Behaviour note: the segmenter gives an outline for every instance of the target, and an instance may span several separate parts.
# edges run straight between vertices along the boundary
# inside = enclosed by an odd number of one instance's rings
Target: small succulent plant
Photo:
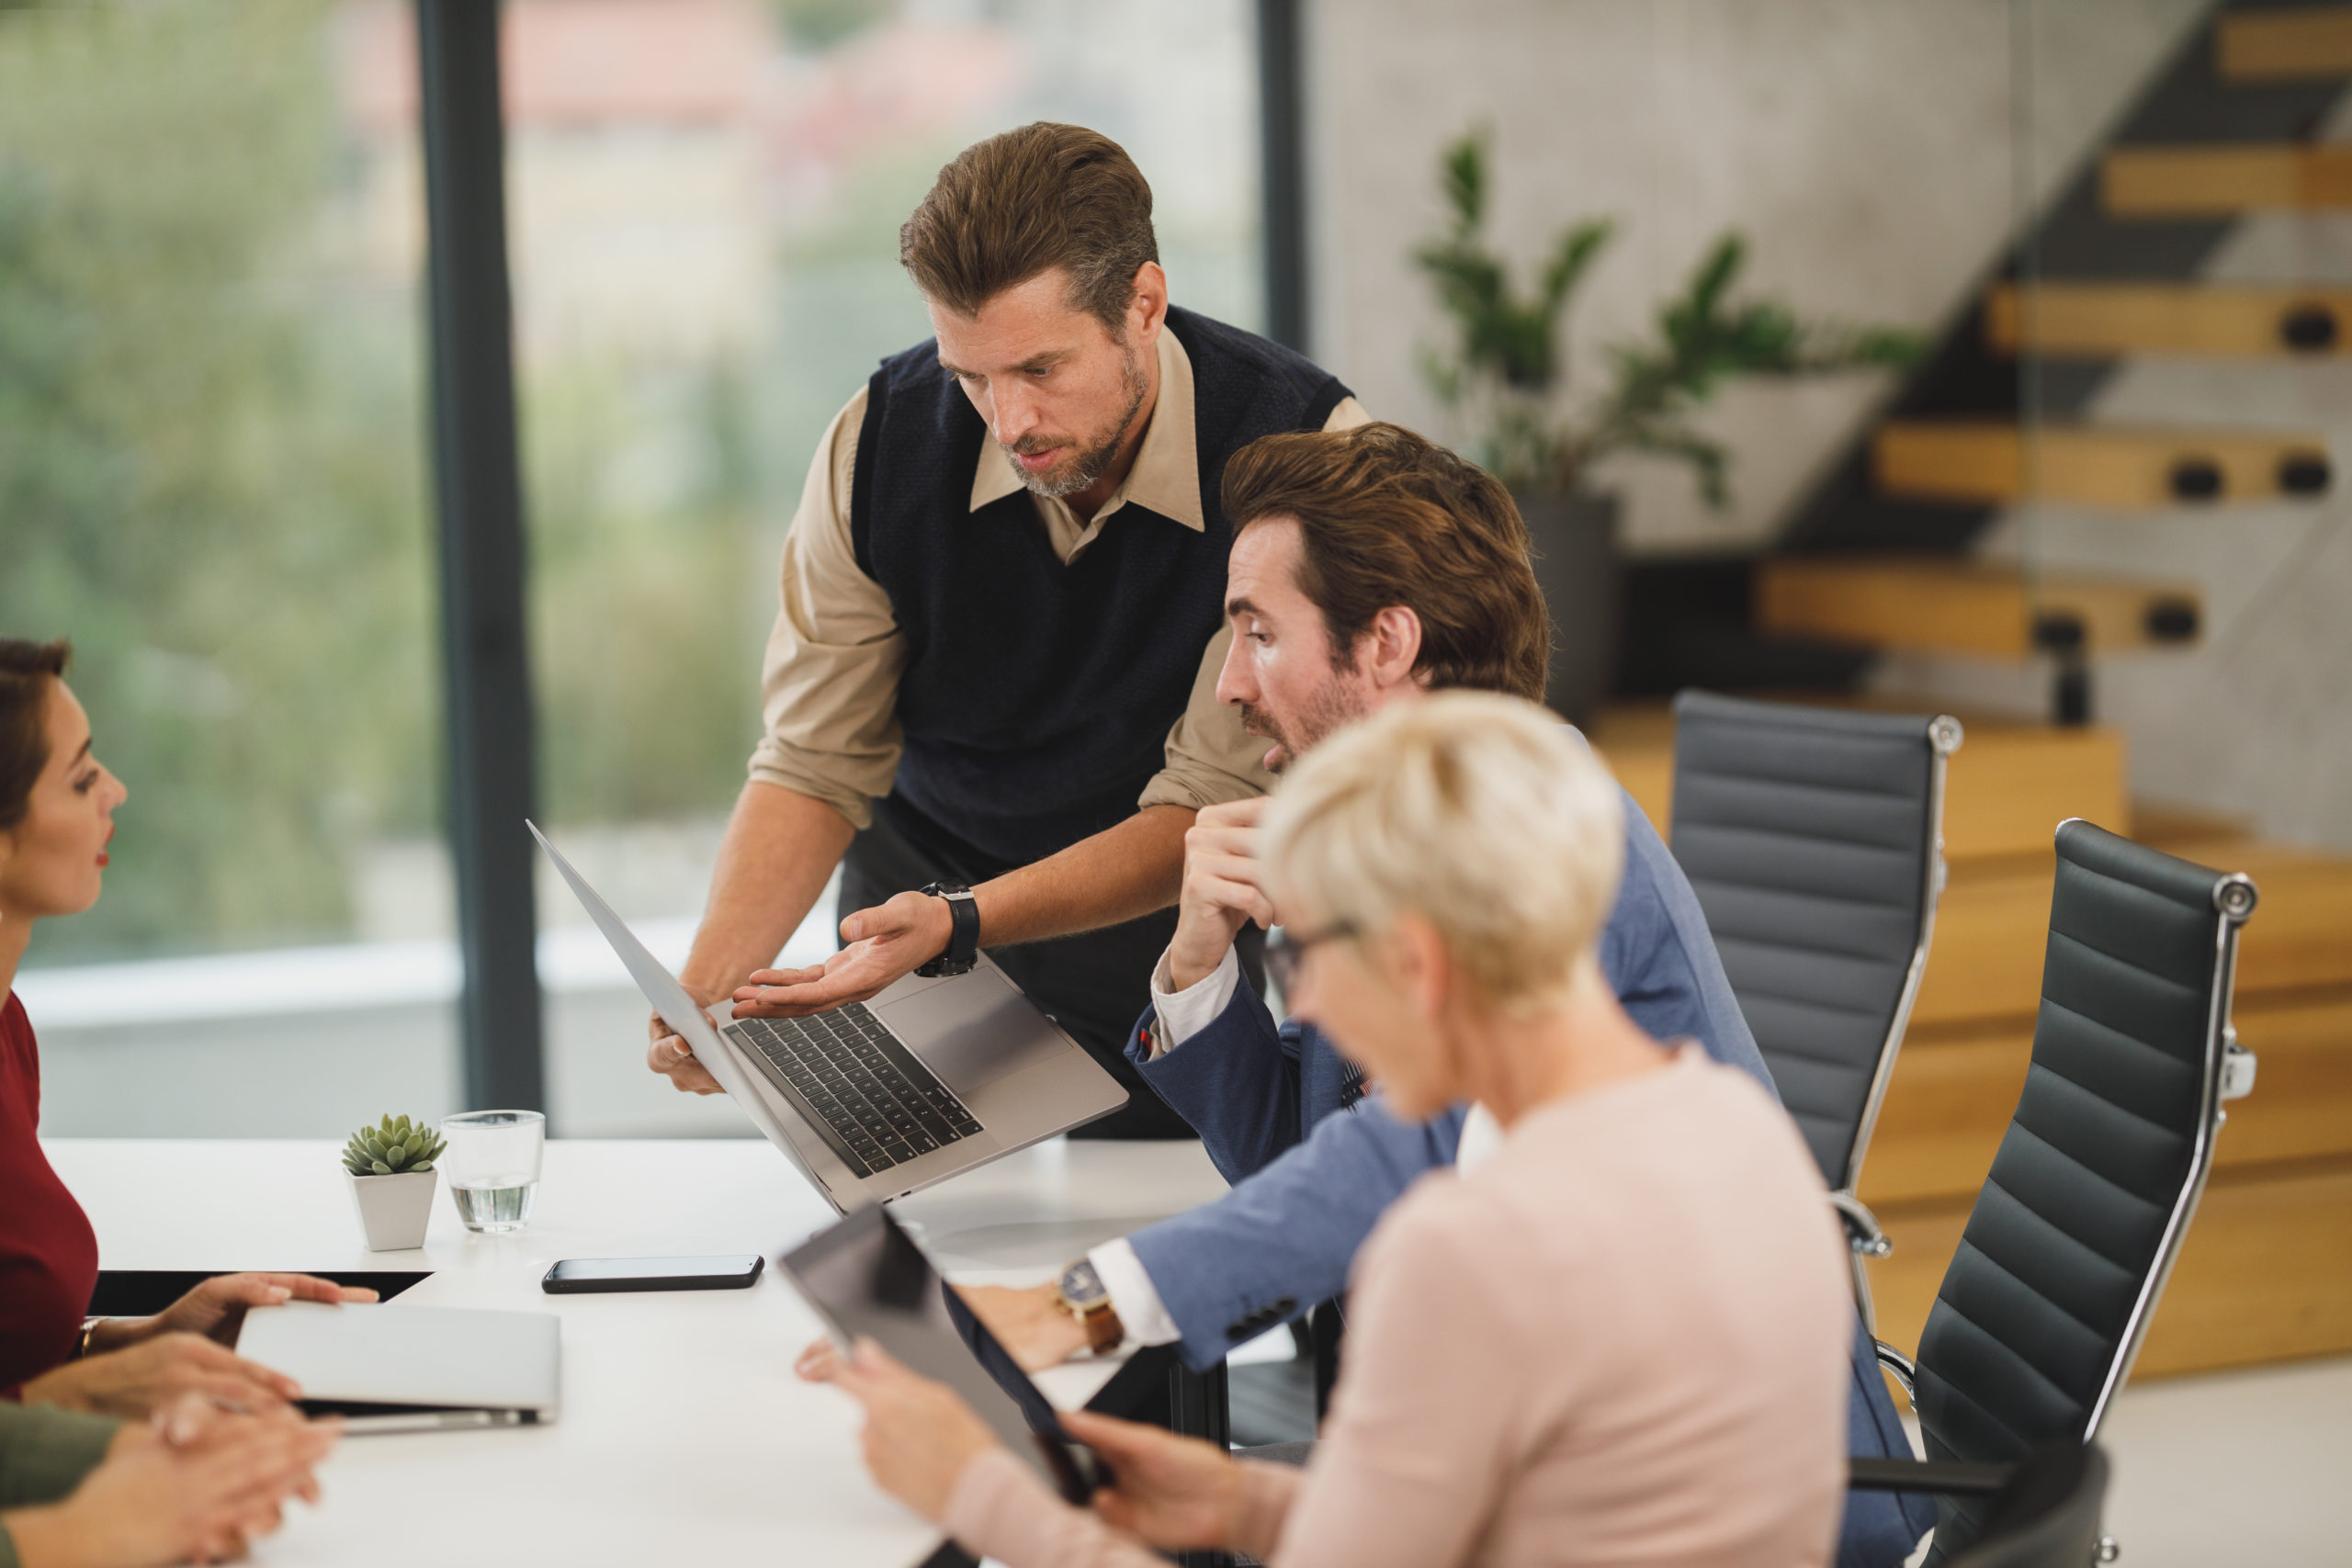
[[[406,1114],[395,1118],[388,1113],[377,1126],[363,1126],[353,1134],[342,1154],[347,1171],[360,1177],[414,1173],[431,1170],[446,1145],[426,1123],[413,1122]]]

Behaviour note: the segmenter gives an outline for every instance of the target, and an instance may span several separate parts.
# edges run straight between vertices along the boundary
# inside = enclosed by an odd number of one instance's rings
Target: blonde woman
[[[1628,1019],[1604,982],[1593,950],[1622,870],[1620,797],[1604,771],[1553,716],[1515,697],[1442,693],[1347,728],[1302,759],[1267,817],[1267,860],[1290,925],[1268,953],[1294,1008],[1329,1032],[1384,1089],[1388,1113],[1419,1119],[1467,1100],[1490,1107],[1507,1132],[1500,1149],[1471,1172],[1428,1174],[1382,1220],[1354,1265],[1347,1365],[1314,1460],[1304,1472],[1237,1461],[1209,1445],[1103,1417],[1071,1416],[1071,1430],[1103,1451],[1119,1477],[1087,1513],[1054,1499],[952,1395],[864,1345],[834,1379],[866,1407],[865,1457],[879,1483],[977,1551],[1019,1568],[1151,1564],[1148,1547],[1238,1549],[1284,1568],[1588,1563],[1796,1565],[1827,1562],[1843,1492],[1846,1365],[1851,1314],[1841,1245],[1811,1160],[1788,1119],[1752,1081],[1688,1044],[1653,1041]]]

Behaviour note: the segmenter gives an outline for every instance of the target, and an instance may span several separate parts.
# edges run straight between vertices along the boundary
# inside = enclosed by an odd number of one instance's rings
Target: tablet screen
[[[1108,1477],[1099,1460],[1064,1430],[1052,1406],[1004,1348],[944,1284],[916,1245],[882,1207],[874,1204],[836,1223],[780,1259],[780,1266],[831,1329],[838,1347],[866,1336],[913,1371],[953,1387],[1012,1450],[1036,1466],[1069,1501],[1082,1504]]]

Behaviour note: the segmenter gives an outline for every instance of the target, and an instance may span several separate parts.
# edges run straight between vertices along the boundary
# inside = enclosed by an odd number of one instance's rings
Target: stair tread
[[[2352,207],[2352,145],[2284,142],[2228,145],[2133,145],[2111,148],[2101,156],[2100,204],[2111,219],[2169,220],[2224,218],[2256,210],[2316,210]]]
[[[2323,79],[2352,74],[2352,6],[2314,6],[2231,13],[2218,18],[2216,29],[2216,66],[2223,81],[2241,84]]]
[[[2044,357],[2115,357],[2135,355],[2300,358],[2352,354],[2352,288],[2069,279],[2045,279],[2029,288],[1999,285],[1985,298],[1985,343],[1996,353],[2013,355],[2027,348]]]
[[[1862,556],[1769,557],[1757,569],[1757,625],[1770,635],[1824,642],[2016,660],[2037,653],[2034,628],[2037,615],[2070,618],[2093,653],[2193,641],[2202,622],[2202,592],[2194,583],[2132,581],[2059,573],[2041,574],[2030,583],[2015,565],[1956,558]]]
[[[2218,1172],[2202,1199],[2132,1374],[2141,1378],[2352,1351],[2352,1160],[2335,1160],[2276,1169],[2259,1167]],[[1891,1255],[1868,1266],[1881,1338],[1907,1353],[1914,1348],[1973,1203],[1972,1196],[1879,1213],[1894,1244]]]
[[[1880,493],[1894,497],[1959,502],[1996,503],[2034,497],[2119,510],[2170,511],[2184,505],[2322,494],[2332,480],[2326,436],[2322,433],[2054,423],[2034,428],[2030,437],[2014,422],[1981,419],[1889,420],[1872,436],[1873,472]]]
[[[2037,1009],[2055,858],[2048,854],[1955,863],[1939,908],[1934,943],[1913,1015],[1914,1029],[2001,1018],[2029,1019]],[[2335,852],[2256,840],[2185,846],[2189,857],[2220,872],[2245,872],[2256,881],[2261,899],[2241,939],[2237,987],[2239,997],[2352,984],[2352,858]]]

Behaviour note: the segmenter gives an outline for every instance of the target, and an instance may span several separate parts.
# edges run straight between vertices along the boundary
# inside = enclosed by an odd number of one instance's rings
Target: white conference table
[[[762,1141],[550,1141],[531,1224],[505,1236],[466,1233],[443,1189],[422,1249],[368,1252],[333,1142],[49,1140],[49,1156],[92,1218],[106,1270],[433,1270],[380,1311],[422,1304],[551,1312],[562,1318],[563,1406],[558,1422],[535,1427],[347,1438],[321,1473],[325,1496],[256,1551],[267,1565],[345,1564],[418,1555],[445,1568],[519,1564],[788,1563],[909,1568],[931,1551],[939,1535],[870,1483],[858,1456],[854,1405],[835,1391],[798,1382],[790,1364],[820,1327],[774,1267],[749,1291],[548,1296],[538,1280],[557,1258],[761,1252],[771,1259],[834,1216],[775,1149]],[[894,1204],[955,1279],[1031,1283],[1091,1246],[1218,1195],[1226,1187],[1196,1143],[1069,1143],[1056,1139]],[[1114,1370],[1104,1362],[1067,1366],[1043,1380],[1057,1404],[1082,1404]]]

